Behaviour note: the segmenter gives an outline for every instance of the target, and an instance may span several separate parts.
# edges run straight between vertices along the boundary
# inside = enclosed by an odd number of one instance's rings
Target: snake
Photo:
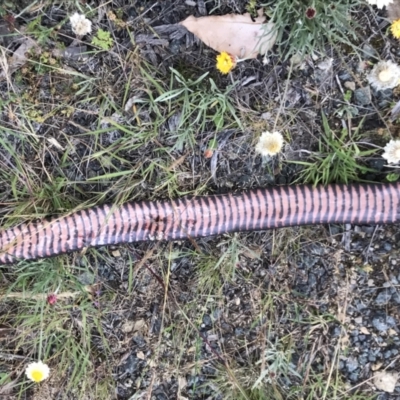
[[[241,192],[200,196],[189,196],[168,200],[127,202],[121,205],[105,204],[83,209],[59,216],[45,218],[36,222],[25,222],[0,231],[0,264],[7,264],[49,257],[81,250],[85,248],[143,241],[170,241],[211,236],[243,231],[258,231],[293,226],[323,224],[392,224],[400,221],[400,182],[379,184],[374,183],[329,184],[325,186],[297,185],[288,185],[254,189]]]

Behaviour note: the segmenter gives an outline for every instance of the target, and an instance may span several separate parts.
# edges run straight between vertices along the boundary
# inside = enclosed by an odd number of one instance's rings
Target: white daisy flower
[[[368,3],[372,5],[376,5],[378,8],[382,8],[388,6],[391,2],[392,4],[393,0],[367,0]]]
[[[92,22],[83,15],[76,13],[75,13],[70,17],[70,21],[72,29],[75,34],[79,36],[83,36],[91,32],[92,28]]]
[[[367,77],[370,84],[377,90],[382,90],[396,87],[400,81],[400,66],[393,62],[389,60],[390,61],[381,61],[376,64]]]
[[[258,152],[263,156],[273,156],[279,153],[282,149],[284,143],[284,139],[281,133],[277,132],[263,132],[260,137],[259,141],[254,149]]]
[[[389,164],[392,164],[400,162],[400,140],[390,140],[390,142],[386,144],[384,148],[384,152],[382,156],[384,158],[388,161]]]
[[[49,376],[50,370],[47,364],[46,364],[41,361],[37,361],[39,362],[33,362],[28,365],[25,371],[27,378],[34,382],[38,383],[48,378]]]

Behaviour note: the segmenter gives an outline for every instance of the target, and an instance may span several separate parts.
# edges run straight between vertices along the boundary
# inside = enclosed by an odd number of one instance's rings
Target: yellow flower
[[[217,57],[217,68],[221,73],[226,74],[228,73],[235,67],[236,63],[234,59],[230,54],[226,52],[221,52]]]
[[[34,382],[38,383],[48,378],[50,371],[49,367],[41,361],[37,361],[39,362],[34,362],[29,364],[26,369],[25,372],[27,378]]]
[[[396,19],[398,20],[393,21],[390,28],[393,36],[398,39],[400,39],[400,19]]]

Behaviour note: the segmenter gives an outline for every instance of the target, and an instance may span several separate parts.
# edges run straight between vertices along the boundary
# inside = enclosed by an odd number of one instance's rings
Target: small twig
[[[42,293],[36,294],[29,292],[12,292],[0,296],[0,300],[6,299],[10,299],[14,298],[24,300],[46,300],[49,293]],[[77,291],[73,292],[65,292],[57,294],[57,300],[72,298],[76,297],[82,294],[82,291]],[[93,285],[88,285],[83,287],[84,291],[91,292]]]

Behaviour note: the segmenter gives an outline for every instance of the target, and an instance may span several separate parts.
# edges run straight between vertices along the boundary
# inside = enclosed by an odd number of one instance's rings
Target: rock
[[[349,357],[346,363],[346,367],[348,371],[350,373],[356,370],[359,366],[358,360],[356,358],[352,357]]]
[[[360,88],[354,91],[354,95],[355,103],[358,105],[367,105],[371,103],[371,91],[369,87],[362,87],[364,88]]]
[[[327,58],[327,59],[323,61],[318,63],[317,66],[320,70],[325,71],[331,70],[333,62],[333,58]]]
[[[390,243],[386,242],[383,244],[383,246],[384,250],[389,252],[390,251],[392,250],[392,245]]]
[[[340,71],[339,74],[339,79],[343,81],[347,81],[353,78],[352,77],[348,72],[349,71]]]
[[[378,171],[384,170],[383,169],[386,165],[386,161],[383,159],[377,159],[375,160],[370,160],[368,163],[370,167]]]
[[[181,49],[181,44],[182,44],[180,39],[175,39],[171,41],[169,45],[169,50],[170,48],[171,53],[175,55],[180,53]]]
[[[377,296],[375,300],[375,304],[379,306],[382,306],[388,304],[391,299],[392,295],[391,294],[388,290],[384,289],[386,290],[382,290]]]
[[[355,91],[356,85],[355,87],[355,82],[350,81],[346,81],[344,84],[344,87],[352,91]]]
[[[79,275],[77,278],[80,283],[84,285],[91,285],[95,282],[95,278],[94,274],[88,271]]]
[[[206,314],[203,317],[203,321],[202,328],[210,329],[212,325],[212,321],[210,315]]]
[[[390,393],[393,393],[398,379],[398,373],[394,372],[381,371],[375,373],[374,376],[373,382],[377,389],[380,390]]]
[[[372,321],[372,325],[379,331],[385,331],[395,326],[396,322],[394,318],[385,314],[382,314],[375,316]]]

